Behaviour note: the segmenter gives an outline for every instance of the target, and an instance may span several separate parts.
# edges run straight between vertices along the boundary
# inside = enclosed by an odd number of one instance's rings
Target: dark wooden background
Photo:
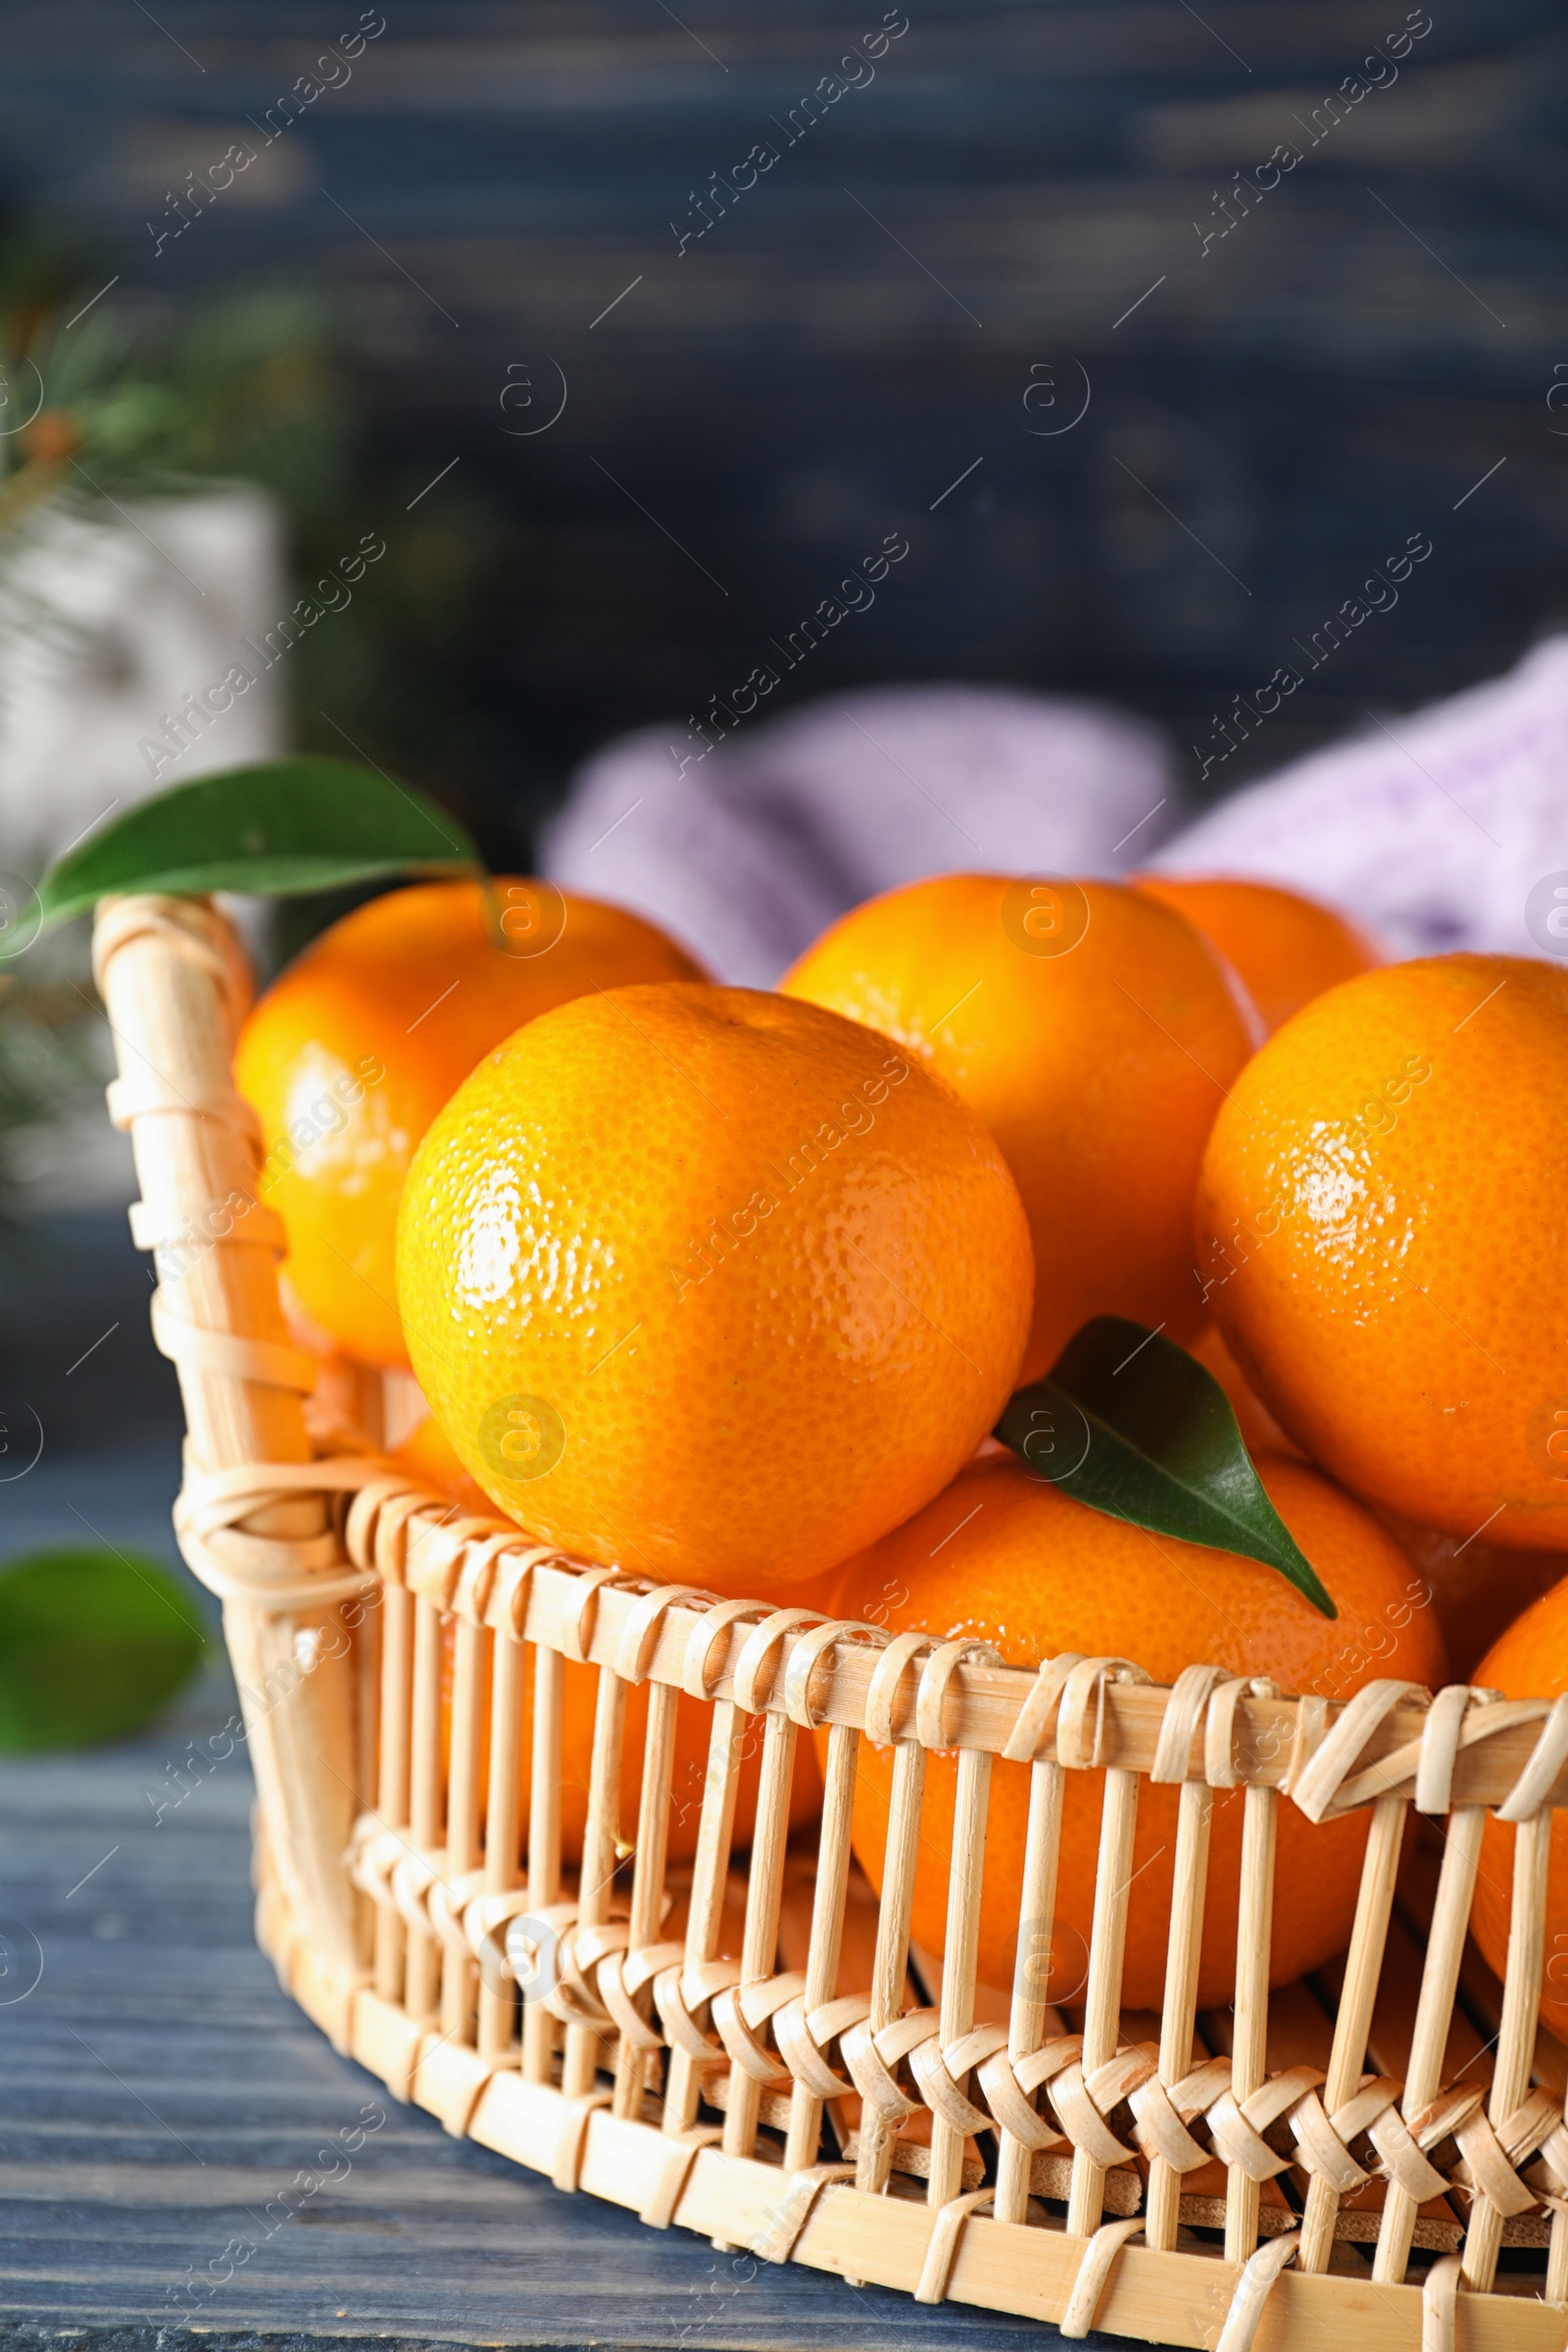
[[[1020,7],[908,0],[909,30],[700,241],[676,252],[694,192],[740,163],[883,17],[878,0],[697,0],[675,12],[653,0],[386,0],[386,29],[237,189],[155,258],[167,190],[221,155],[359,12],[346,0],[12,0],[0,71],[5,187],[14,210],[83,232],[125,285],[183,304],[261,271],[324,289],[357,356],[367,432],[419,483],[462,459],[430,504],[462,485],[516,530],[478,681],[518,805],[550,799],[572,759],[616,730],[724,693],[890,529],[907,533],[912,553],[882,595],[787,682],[800,695],[866,679],[966,676],[1109,696],[1168,720],[1184,750],[1235,692],[1250,692],[1413,531],[1431,534],[1436,558],[1279,715],[1260,759],[1497,669],[1564,611],[1568,417],[1545,404],[1568,375],[1562,121],[1568,30],[1548,0],[1432,0],[1432,31],[1230,234],[1204,251],[1194,223],[1223,224],[1214,193],[1295,138],[1371,48],[1405,24],[1404,0],[1113,0]],[[1074,430],[1039,438],[1080,397],[1086,369],[1093,400]]]

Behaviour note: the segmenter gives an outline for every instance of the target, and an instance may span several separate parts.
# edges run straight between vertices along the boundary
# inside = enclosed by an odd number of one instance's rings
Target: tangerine
[[[1300,893],[1257,880],[1145,873],[1130,878],[1134,886],[1172,907],[1205,935],[1241,977],[1270,1036],[1305,1004],[1334,985],[1378,965],[1383,959],[1366,937],[1336,910]]]
[[[1018,1184],[1029,1217],[1036,1263],[1035,1314],[1022,1378],[1041,1377],[1086,1319],[1110,1312],[1164,1328],[1176,1340],[1196,1332],[1203,1319],[1191,1272],[1191,1194],[1212,1119],[1259,1033],[1238,983],[1193,925],[1149,895],[1117,885],[957,873],[915,883],[871,901],[843,917],[793,966],[780,988],[877,1028],[949,1080],[993,1132]]]
[[[1188,1352],[1209,1372],[1225,1393],[1235,1414],[1242,1439],[1250,1456],[1263,1452],[1298,1452],[1275,1419],[1248,1384],[1217,1329],[1210,1324],[1188,1344]]]
[[[747,1593],[819,1574],[918,1508],[972,1452],[1011,1392],[1029,1326],[1032,1276],[1028,1230],[1015,1185],[987,1130],[941,1079],[854,1022],[779,995],[670,983],[583,997],[539,1018],[484,1059],[432,1123],[411,1168],[398,1230],[399,1290],[413,1367],[463,1464],[506,1512],[564,1548],[661,1578]]]
[[[1516,1549],[1568,1548],[1568,1301],[1560,1278],[1568,1183],[1568,973],[1543,960],[1456,954],[1387,966],[1338,986],[1302,1009],[1242,1071],[1209,1139],[1196,1203],[1199,1268],[1215,1321],[1247,1379],[1297,1445],[1353,1491],[1429,1528]]]
[[[1068,1649],[1098,1656],[1130,1650],[1157,1682],[1168,1684],[1191,1662],[1212,1662],[1237,1675],[1271,1675],[1284,1690],[1346,1698],[1376,1674],[1440,1684],[1446,1673],[1441,1637],[1408,1562],[1368,1512],[1301,1461],[1265,1454],[1256,1465],[1271,1498],[1340,1608],[1337,1622],[1325,1618],[1276,1571],[1250,1559],[1157,1536],[1088,1508],[1005,1454],[975,1462],[909,1522],[843,1567],[835,1594],[845,1618],[993,1643],[1006,1664],[1027,1665]],[[1287,1983],[1344,1948],[1353,1921],[1368,1817],[1363,1811],[1315,1827],[1287,1802],[1278,1809],[1270,1982]],[[1055,1954],[1051,1998],[1071,2001],[1082,1989],[1091,1934],[1103,1774],[1087,1769],[1066,1775],[1054,1919],[1022,1923],[1027,1942]],[[1122,1999],[1129,2009],[1160,2008],[1174,1870],[1178,1789],[1140,1785]],[[992,1772],[977,1967],[982,1982],[1004,1990],[1013,1981],[1030,1785],[1029,1767],[998,1759]],[[1225,2001],[1234,1987],[1244,1789],[1215,1790],[1199,1992],[1201,2007]],[[929,1753],[912,1916],[914,1939],[939,1954],[943,1943],[956,1780],[956,1753]],[[861,1740],[854,1808],[854,1850],[881,1891],[894,1752]]]
[[[1480,1682],[1479,1661],[1522,1612],[1568,1573],[1568,1552],[1505,1549],[1482,1538],[1467,1544],[1448,1534],[1421,1526],[1384,1507],[1377,1515],[1432,1588],[1434,1607],[1454,1679]]]
[[[427,1413],[390,1453],[390,1459],[412,1477],[458,1501],[465,1513],[488,1514],[491,1510],[490,1497],[467,1474],[434,1416]]]
[[[346,1352],[366,1362],[398,1367],[408,1363],[396,1303],[394,1252],[397,1206],[413,1152],[436,1111],[484,1054],[535,1015],[586,991],[632,981],[705,977],[694,960],[654,926],[630,912],[519,876],[420,884],[388,893],[350,912],[312,943],[262,996],[243,1026],[235,1051],[235,1085],[261,1117],[264,1141],[263,1199],[281,1212],[289,1244],[283,1278],[304,1313]]]

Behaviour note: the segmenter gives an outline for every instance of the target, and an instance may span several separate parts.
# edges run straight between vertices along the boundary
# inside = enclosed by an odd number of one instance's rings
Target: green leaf
[[[1325,1617],[1337,1618],[1337,1607],[1274,1508],[1250,1459],[1229,1400],[1209,1372],[1178,1346],[1130,1319],[1102,1315],[1083,1325],[1047,1378],[1016,1393],[995,1432],[1036,1472],[1094,1509],[1154,1532],[1254,1559],[1281,1572]]]
[[[463,826],[424,795],[346,760],[300,756],[204,776],[133,807],[57,861],[39,886],[44,924],[87,911],[106,894],[198,895],[222,890],[265,896],[293,896],[405,871],[479,870],[478,851]]]
[[[109,1740],[135,1729],[163,1706],[192,1673],[207,1643],[206,1632],[192,1597],[164,1568],[144,1556],[82,1545],[29,1553],[0,1566],[0,1753],[14,1753]]]

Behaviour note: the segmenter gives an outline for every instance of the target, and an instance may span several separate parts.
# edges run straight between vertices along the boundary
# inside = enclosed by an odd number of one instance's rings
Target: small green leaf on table
[[[1178,1346],[1131,1319],[1102,1315],[1083,1325],[1047,1377],[1015,1394],[995,1432],[1036,1472],[1090,1507],[1152,1531],[1257,1560],[1281,1573],[1327,1618],[1337,1617],[1337,1607],[1272,1504],[1248,1454],[1229,1399],[1208,1371]]]
[[[136,805],[62,858],[43,879],[39,893],[45,925],[87,911],[105,895],[201,895],[223,890],[262,896],[296,896],[401,872],[479,871],[479,852],[460,822],[418,791],[343,759],[301,756],[207,775]]]
[[[131,1732],[162,1708],[195,1669],[208,1641],[192,1596],[159,1564],[144,1556],[86,1546],[29,1552],[0,1566],[0,1753],[17,1753],[105,1740]]]

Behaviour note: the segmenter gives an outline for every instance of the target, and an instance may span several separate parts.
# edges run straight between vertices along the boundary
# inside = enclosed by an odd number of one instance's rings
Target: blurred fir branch
[[[64,506],[101,514],[99,501],[192,495],[239,480],[270,492],[286,514],[296,596],[368,530],[382,530],[389,555],[359,582],[352,606],[307,636],[290,655],[294,748],[345,755],[351,746],[426,787],[495,846],[506,790],[494,720],[483,717],[505,569],[517,564],[517,526],[457,482],[444,489],[439,508],[402,519],[423,480],[368,459],[353,427],[360,402],[322,303],[306,291],[259,288],[194,303],[173,314],[93,294],[100,280],[79,256],[21,235],[0,236],[0,575],[44,518]]]
[[[189,495],[221,480],[245,479],[268,489],[293,514],[341,498],[347,466],[347,416],[319,307],[310,295],[263,291],[230,296],[175,321],[128,317],[111,304],[72,320],[67,310],[75,289],[48,306],[0,310],[0,361],[7,412],[28,420],[0,433],[0,535],[54,500]]]
[[[93,1002],[68,982],[52,980],[29,981],[15,973],[0,975],[0,1253],[16,1248],[21,1236],[19,1145],[25,1134],[56,1121],[63,1107],[82,1102],[103,1085],[104,1075],[97,1053],[98,1029]]]

